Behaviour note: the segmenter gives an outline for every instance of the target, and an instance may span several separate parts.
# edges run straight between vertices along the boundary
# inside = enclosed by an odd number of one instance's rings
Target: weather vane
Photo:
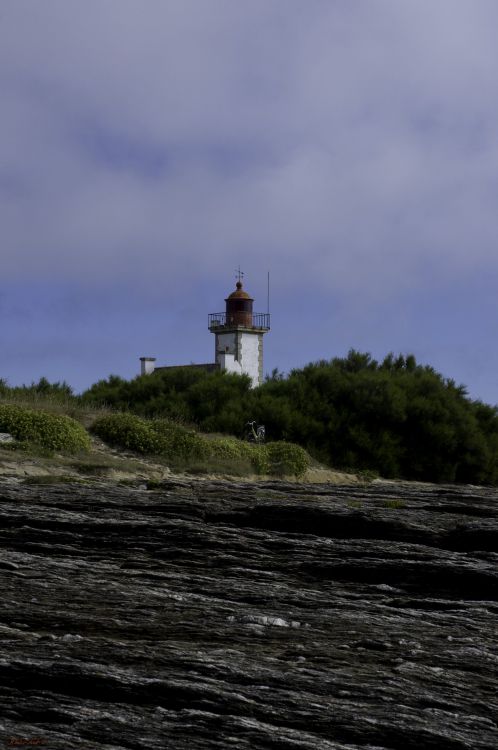
[[[238,269],[235,271],[237,275],[236,277],[241,284],[244,276],[244,274],[241,270],[240,267],[240,263]]]

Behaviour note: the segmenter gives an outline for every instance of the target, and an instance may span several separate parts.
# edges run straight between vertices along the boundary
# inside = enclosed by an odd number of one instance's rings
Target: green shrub
[[[130,450],[146,455],[161,455],[171,460],[184,461],[204,458],[210,455],[207,441],[197,434],[166,420],[149,420],[130,414],[121,413],[110,415],[97,419],[91,427],[91,431],[103,440],[111,445]]]
[[[270,473],[270,465],[267,448],[265,445],[259,445],[244,443],[245,449],[249,457],[254,470],[258,474],[266,474]]]
[[[401,499],[388,499],[383,502],[383,507],[390,509],[401,509],[406,507],[406,506],[405,502]]]
[[[173,436],[171,441],[168,445],[168,450],[163,454],[167,457],[178,460],[196,460],[206,458],[210,455],[208,441],[204,439],[199,435],[193,432],[184,431],[180,431]]]
[[[244,444],[232,438],[217,438],[209,440],[209,446],[212,456],[222,459],[231,459],[235,460],[240,458],[249,457],[249,452],[245,451],[243,447]]]
[[[199,471],[209,473],[223,470],[229,473],[230,467],[240,475],[244,467],[259,474],[291,475],[302,476],[308,468],[309,458],[306,452],[297,445],[283,442],[258,445],[229,438],[211,438],[187,429],[167,419],[148,420],[131,414],[120,413],[102,417],[96,420],[91,428],[92,432],[111,445],[149,455],[160,455],[177,465],[184,468],[193,467],[197,461]]]
[[[156,419],[152,420],[142,419],[142,422],[146,422],[155,432],[168,440],[171,440],[179,433],[185,432],[185,428],[177,423],[167,419]]]
[[[297,477],[303,476],[306,472],[309,466],[309,458],[305,450],[299,446],[295,444],[282,441],[270,443],[265,446],[267,453],[269,465],[269,473],[280,476],[287,475],[293,475]]]
[[[239,466],[239,472],[241,471],[240,467],[246,466],[250,472],[251,469],[258,474],[266,474],[270,472],[270,464],[266,445],[260,445],[238,440],[234,438],[217,438],[207,441],[211,451],[211,456],[219,460],[224,460],[228,462],[232,462],[234,466]]]
[[[48,450],[72,453],[89,449],[91,444],[88,434],[81,424],[69,417],[53,414],[43,411],[25,408],[10,404],[0,404],[0,431],[7,432],[20,442],[37,444]]]
[[[364,469],[356,470],[352,469],[348,472],[354,474],[361,480],[366,483],[370,483],[379,478],[379,474],[377,471],[370,469]]]
[[[132,414],[119,413],[98,418],[91,427],[91,432],[109,444],[124,449],[128,449],[143,454],[156,454],[166,453],[168,446],[168,441],[166,437],[153,429],[150,422]]]
[[[212,440],[206,441],[211,450],[211,456],[232,461],[236,463],[242,461],[248,462],[257,474],[271,474],[279,476],[287,475],[302,476],[309,467],[309,457],[304,449],[297,445],[285,442],[277,442],[264,445],[245,442],[230,438],[219,438]]]
[[[181,461],[190,460],[194,460],[206,458],[210,455],[210,451],[207,440],[195,432],[166,419],[154,419],[149,424],[153,431],[160,436],[164,442],[161,453],[165,456],[172,459]]]
[[[362,509],[363,505],[362,501],[353,499],[354,500],[348,500],[347,505],[350,508],[358,509]]]

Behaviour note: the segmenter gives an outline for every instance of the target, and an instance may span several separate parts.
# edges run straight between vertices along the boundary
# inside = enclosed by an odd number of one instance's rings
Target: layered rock
[[[156,488],[77,484],[49,487],[5,483],[0,486],[0,574],[2,585],[0,676],[1,734],[4,743],[44,744],[50,748],[235,748],[248,749],[268,748],[494,750],[498,745],[496,616],[498,612],[498,493],[494,490],[386,483],[341,487],[270,482],[256,484],[171,480]]]

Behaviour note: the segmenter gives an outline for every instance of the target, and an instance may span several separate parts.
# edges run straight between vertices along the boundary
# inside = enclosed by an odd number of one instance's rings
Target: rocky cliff
[[[218,749],[397,750],[495,750],[498,746],[498,650],[496,630],[498,607],[498,492],[484,489],[383,483],[361,486],[300,485],[282,482],[240,483],[172,479],[155,488],[79,483],[48,487],[4,481],[0,486],[0,571],[1,581],[0,738],[5,745],[42,745],[48,748]]]

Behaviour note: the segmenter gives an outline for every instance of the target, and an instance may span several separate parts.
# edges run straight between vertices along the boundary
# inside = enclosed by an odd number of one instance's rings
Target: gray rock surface
[[[498,746],[498,646],[496,637],[498,605],[498,494],[495,490],[386,483],[350,487],[265,482],[259,484],[170,480],[157,489],[77,484],[50,487],[0,483],[0,571],[2,598],[0,625],[0,738],[6,746],[23,743],[67,750],[72,748],[277,749],[372,750],[496,750]]]

